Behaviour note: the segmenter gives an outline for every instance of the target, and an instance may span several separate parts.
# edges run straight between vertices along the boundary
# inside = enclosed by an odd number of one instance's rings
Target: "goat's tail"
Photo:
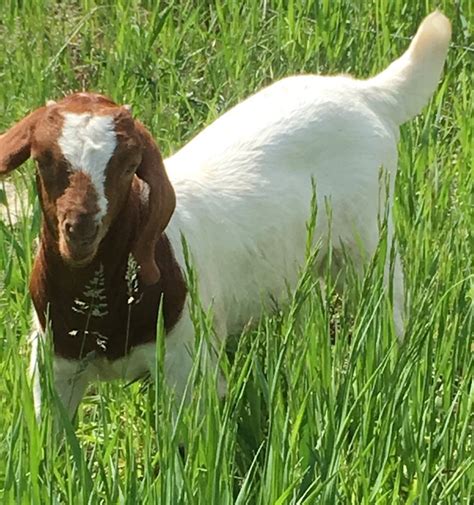
[[[407,51],[382,72],[368,81],[371,98],[379,102],[383,101],[385,106],[388,106],[390,115],[396,123],[401,124],[416,115],[428,101],[438,83],[447,53],[448,48],[451,37],[451,25],[448,19],[439,11],[435,11],[425,18],[421,24]]]

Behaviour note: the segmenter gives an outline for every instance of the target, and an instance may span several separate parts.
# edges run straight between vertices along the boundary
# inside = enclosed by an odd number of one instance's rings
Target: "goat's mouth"
[[[76,254],[78,253],[70,254],[66,259],[67,262],[70,266],[78,268],[86,266],[91,263],[95,256],[95,251],[91,252],[93,253],[87,254]]]
[[[60,252],[63,259],[66,263],[73,267],[77,267],[77,268],[86,266],[91,263],[97,254],[98,244],[94,243],[77,245],[72,244],[63,239],[60,242]]]
[[[88,217],[73,216],[67,218],[60,224],[59,231],[59,251],[63,261],[72,267],[82,267],[86,266],[92,262],[96,256],[101,241],[103,237],[104,227],[98,224],[92,219],[88,219]]]

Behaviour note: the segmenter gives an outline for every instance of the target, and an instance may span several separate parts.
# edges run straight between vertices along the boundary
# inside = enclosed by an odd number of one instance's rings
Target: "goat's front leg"
[[[54,388],[59,400],[66,410],[69,420],[73,419],[76,413],[78,407],[85,393],[89,382],[88,375],[83,362],[76,360],[69,360],[59,357],[54,357],[53,362]]]
[[[190,403],[192,395],[191,375],[194,367],[194,359],[195,333],[192,321],[189,315],[186,311],[176,325],[166,337],[165,344],[164,369],[165,380],[168,386],[173,392],[175,396],[176,407],[178,408],[183,401],[186,406]],[[203,343],[201,355],[201,366],[209,373],[217,373],[217,381],[218,395],[221,399],[225,394],[226,390],[226,383],[221,371],[217,371],[218,365],[218,353],[211,349],[210,343]],[[156,360],[148,362],[148,366],[151,376],[154,376],[156,368]]]
[[[88,380],[85,370],[81,370],[81,362],[70,360],[55,356],[52,360],[52,385],[60,401],[64,407],[70,420],[72,420],[76,412],[78,406],[87,388]],[[32,335],[31,344],[30,374],[32,379],[34,407],[37,421],[41,421],[41,411],[44,393],[42,375],[46,373],[47,368],[42,358],[43,354],[43,335],[37,331]]]

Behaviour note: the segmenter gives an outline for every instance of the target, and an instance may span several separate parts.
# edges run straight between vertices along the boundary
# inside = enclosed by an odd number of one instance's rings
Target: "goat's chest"
[[[87,363],[86,371],[92,380],[110,381],[120,379],[132,381],[144,376],[150,371],[150,360],[153,360],[155,355],[155,342],[150,342],[133,347],[126,356],[116,359],[109,359],[102,355],[92,357]]]
[[[139,300],[129,300],[125,294],[109,293],[109,296],[98,297],[90,302],[79,299],[66,301],[53,299],[49,304],[49,318],[54,345],[55,354],[68,359],[101,359],[111,361],[117,360],[128,355],[133,348],[154,341],[155,337],[158,311],[161,294],[154,289],[150,292],[143,294]]]
[[[102,366],[128,356],[133,349],[155,341],[157,321],[161,303],[165,330],[170,331],[179,319],[184,304],[185,289],[171,291],[167,285],[171,281],[165,272],[160,282],[153,286],[141,289],[131,296],[125,286],[107,286],[93,290],[82,290],[80,295],[75,293],[71,294],[64,290],[58,291],[53,290],[51,284],[40,290],[32,290],[33,300],[43,331],[47,325],[50,329],[56,355],[71,360],[100,358],[104,360]]]
[[[156,245],[156,259],[161,275],[159,282],[151,286],[142,286],[139,282],[128,279],[127,256],[119,262],[119,267],[114,268],[110,257],[108,263],[99,259],[83,271],[71,271],[60,261],[53,261],[40,254],[35,261],[30,289],[36,312],[43,331],[48,326],[51,330],[56,355],[71,360],[101,358],[103,367],[109,363],[126,357],[136,348],[155,341],[158,315],[161,305],[165,331],[169,332],[180,318],[186,296],[186,289],[180,268],[176,262],[167,238],[163,235]]]

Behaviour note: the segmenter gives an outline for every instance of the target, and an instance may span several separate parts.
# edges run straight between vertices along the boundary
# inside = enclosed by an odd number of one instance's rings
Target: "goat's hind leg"
[[[393,303],[392,303],[395,331],[399,341],[402,341],[404,337],[405,309],[404,275],[399,254],[395,251],[393,270]],[[388,285],[390,280],[390,271],[389,266],[387,263],[385,274],[385,284]]]
[[[331,275],[336,281],[336,287],[339,292],[343,291],[347,280],[348,267],[345,262],[348,258],[357,276],[362,280],[367,270],[367,266],[374,256],[378,246],[379,228],[377,223],[374,223],[371,230],[364,236],[359,236],[359,240],[354,241],[352,237],[346,241],[341,238],[342,246],[337,247],[333,247],[333,257],[331,265]],[[390,286],[392,289],[392,307],[395,332],[399,340],[403,340],[404,332],[404,308],[405,304],[404,291],[404,278],[399,253],[395,250],[391,252],[393,241],[393,236],[391,230],[389,230],[388,241],[388,249],[387,256],[385,260],[383,281],[386,294],[388,295]]]

